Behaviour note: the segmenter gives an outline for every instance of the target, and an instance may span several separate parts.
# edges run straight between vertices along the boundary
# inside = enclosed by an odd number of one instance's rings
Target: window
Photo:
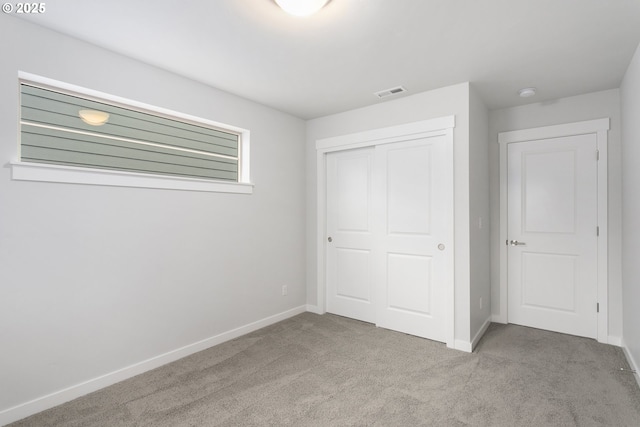
[[[67,89],[22,78],[20,85],[21,104],[19,162],[12,163],[13,179],[40,180],[94,184],[138,186],[160,188],[173,188],[208,191],[251,192],[251,186],[248,182],[248,162],[243,149],[248,149],[248,131],[230,127],[223,127],[208,121],[109,96],[101,97]]]

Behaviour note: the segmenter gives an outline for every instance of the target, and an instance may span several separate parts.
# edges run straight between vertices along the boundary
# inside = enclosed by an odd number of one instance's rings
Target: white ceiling
[[[640,39],[640,0],[333,0],[317,14],[309,18],[297,18],[285,14],[270,0],[65,0],[46,3],[45,14],[21,17],[64,33],[306,119],[318,117],[380,102],[374,92],[400,85],[408,89],[407,95],[466,81],[472,81],[490,110],[618,87]],[[529,86],[538,87],[538,96],[521,100],[516,90]]]

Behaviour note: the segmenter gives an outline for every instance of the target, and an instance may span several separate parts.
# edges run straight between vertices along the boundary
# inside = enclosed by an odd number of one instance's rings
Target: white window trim
[[[179,190],[249,194],[253,193],[253,184],[178,177],[174,176],[139,173],[65,166],[39,163],[32,163],[15,161],[10,163],[12,180],[83,184],[92,185],[113,186]]]
[[[240,171],[239,182],[232,182],[180,177],[168,175],[149,174],[121,171],[24,162],[16,160],[9,163],[13,180],[34,181],[96,185],[196,191],[252,194],[254,185],[250,181],[250,130],[228,125],[112,95],[20,71],[18,76],[20,83],[31,83],[53,89],[74,93],[92,99],[107,101],[114,104],[184,121],[208,126],[240,134]],[[18,159],[20,154],[20,143],[18,142]]]

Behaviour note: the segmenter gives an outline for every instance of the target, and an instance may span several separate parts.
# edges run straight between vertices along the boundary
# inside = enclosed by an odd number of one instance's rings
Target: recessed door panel
[[[553,254],[522,252],[522,306],[533,309],[561,311],[575,314],[576,308],[577,273],[576,268],[577,255]]]
[[[430,207],[432,203],[431,178],[431,169],[423,166],[431,164],[431,146],[414,146],[389,150],[387,156],[387,188],[388,234],[429,234],[431,217]]]
[[[388,306],[387,308],[421,315],[430,315],[432,310],[431,308],[432,300],[431,296],[432,280],[432,257],[402,254],[390,253],[387,256],[387,278],[388,284],[387,288],[388,294],[387,300]]]
[[[529,233],[575,233],[576,227],[576,159],[577,153],[574,149],[565,151],[543,152],[528,152],[523,154],[523,171],[524,175],[523,186],[524,217],[523,222],[525,231]]]
[[[344,248],[336,248],[337,267],[336,282],[336,297],[341,298],[349,298],[359,300],[365,302],[370,302],[372,290],[370,285],[371,277],[371,251],[367,250]]]
[[[338,216],[337,223],[337,230],[344,231],[359,231],[366,232],[370,231],[370,186],[371,172],[369,163],[371,159],[369,156],[359,156],[349,155],[344,157],[340,157],[335,160],[337,179],[340,184],[336,187],[337,195]]]

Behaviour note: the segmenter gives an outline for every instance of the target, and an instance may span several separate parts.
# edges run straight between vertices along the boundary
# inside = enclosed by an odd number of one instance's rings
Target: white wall
[[[251,130],[252,181],[256,184],[254,195],[211,193],[13,181],[7,167],[0,168],[0,425],[15,413],[6,409],[225,332],[305,305],[306,294],[304,273],[305,263],[304,149],[305,124],[302,120],[3,14],[0,18],[1,57],[0,78],[0,165],[17,159],[18,70]],[[288,285],[288,296],[281,296],[281,285]]]
[[[316,140],[331,137],[445,116],[455,115],[456,125],[454,130],[455,206],[455,294],[456,301],[455,314],[455,339],[463,344],[470,342],[469,282],[470,278],[469,215],[469,83],[464,83],[383,102],[367,107],[308,121],[307,126],[307,153],[306,157],[307,191],[307,302],[312,307],[317,304],[316,201]]]
[[[611,126],[608,135],[608,189],[609,207],[608,211],[609,251],[608,271],[609,277],[609,317],[608,321],[610,342],[619,345],[622,334],[621,240],[622,235],[621,220],[621,143],[620,104],[619,90],[614,89],[540,103],[536,103],[507,109],[491,111],[489,116],[491,204],[491,255],[492,311],[494,320],[503,322],[507,307],[500,307],[499,260],[499,226],[500,222],[499,199],[500,186],[499,179],[499,151],[497,136],[499,132],[567,123],[609,117]]]
[[[470,335],[475,346],[491,320],[490,246],[489,163],[489,133],[488,128],[489,112],[471,84],[470,97],[469,171],[470,228]]]
[[[640,100],[640,45],[627,71],[620,89],[622,109],[622,210],[623,240],[622,277],[624,302],[623,311],[623,343],[632,362],[638,371],[640,360],[640,264],[637,259],[640,252]],[[640,379],[636,377],[640,384]]]

